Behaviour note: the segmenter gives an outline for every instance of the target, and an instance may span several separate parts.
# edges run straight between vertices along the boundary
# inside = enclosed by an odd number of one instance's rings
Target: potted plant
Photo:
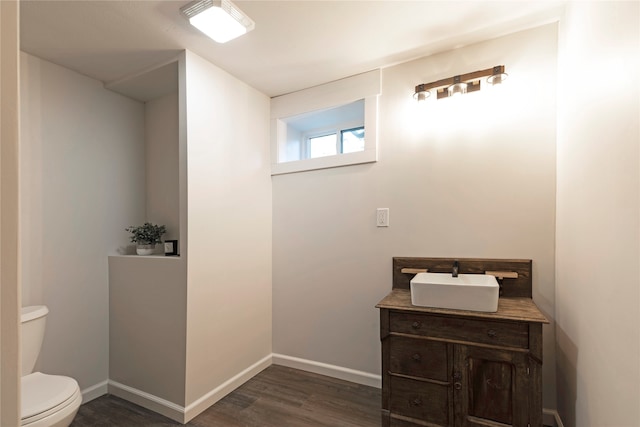
[[[139,255],[151,255],[155,249],[155,245],[162,242],[162,235],[166,232],[166,228],[164,225],[160,226],[147,222],[146,222],[141,226],[132,226],[125,229],[131,233],[131,242],[136,243],[136,253]]]

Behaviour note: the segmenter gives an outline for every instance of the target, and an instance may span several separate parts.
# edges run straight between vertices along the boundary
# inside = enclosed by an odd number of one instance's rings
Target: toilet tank
[[[46,321],[46,317],[49,312],[47,306],[30,306],[21,308],[21,347],[22,353],[21,357],[22,365],[22,371],[21,375],[24,376],[33,372],[34,367],[39,354],[44,336]]]

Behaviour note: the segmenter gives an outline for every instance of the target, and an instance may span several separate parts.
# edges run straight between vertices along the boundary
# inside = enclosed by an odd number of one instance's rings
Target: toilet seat
[[[80,405],[82,398],[78,384],[74,379],[62,376],[43,374],[39,372],[35,372],[22,377],[22,381],[21,426],[27,426],[35,423],[38,421],[60,412],[72,411],[74,415]]]

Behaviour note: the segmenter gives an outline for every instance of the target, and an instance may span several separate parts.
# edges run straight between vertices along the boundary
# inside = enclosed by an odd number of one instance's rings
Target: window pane
[[[332,155],[336,155],[336,134],[330,134],[323,136],[309,138],[309,157],[314,158]]]
[[[364,150],[364,127],[360,127],[341,131],[342,153],[348,153],[362,151]]]

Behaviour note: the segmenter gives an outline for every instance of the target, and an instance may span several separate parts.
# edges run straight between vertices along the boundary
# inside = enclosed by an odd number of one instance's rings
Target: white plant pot
[[[137,245],[136,247],[136,251],[137,255],[152,255],[155,249],[155,245]]]

